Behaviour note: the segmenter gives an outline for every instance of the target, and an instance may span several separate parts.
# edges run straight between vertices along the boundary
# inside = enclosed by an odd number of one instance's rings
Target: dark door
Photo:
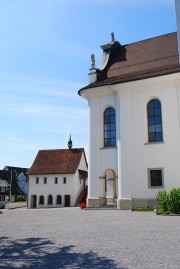
[[[32,208],[36,208],[37,196],[36,195],[32,195],[31,198]]]
[[[65,207],[69,207],[70,205],[70,195],[65,195]]]

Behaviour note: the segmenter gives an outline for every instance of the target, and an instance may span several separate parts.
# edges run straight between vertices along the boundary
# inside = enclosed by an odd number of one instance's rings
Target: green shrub
[[[169,197],[166,191],[159,191],[159,193],[158,193],[156,198],[159,203],[160,207],[164,210],[162,211],[168,211],[169,209]]]
[[[136,207],[134,207],[133,206],[132,211],[153,211],[154,209],[148,206],[146,207],[142,208],[144,207],[138,207],[140,208]]]
[[[15,201],[17,202],[22,201],[26,201],[26,196],[16,196]]]
[[[170,211],[174,212],[172,213],[176,213],[176,214],[180,212],[180,188],[175,188],[171,190],[169,194],[169,203]]]
[[[160,207],[160,209],[158,209],[159,214],[161,210],[165,213],[167,214],[168,213],[166,212],[171,213],[169,212],[177,214],[180,213],[180,188],[174,188],[168,193],[165,191],[159,191],[159,192],[156,197],[159,203]]]

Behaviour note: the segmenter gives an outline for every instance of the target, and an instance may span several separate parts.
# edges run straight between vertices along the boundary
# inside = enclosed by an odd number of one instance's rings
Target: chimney
[[[177,31],[178,45],[179,59],[179,64],[180,62],[180,0],[175,0],[176,17],[177,25]]]

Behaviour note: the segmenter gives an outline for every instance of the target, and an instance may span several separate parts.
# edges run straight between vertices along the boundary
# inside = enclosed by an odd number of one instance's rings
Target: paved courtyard
[[[93,269],[160,269],[180,269],[180,217],[168,217],[157,216],[152,212],[148,213],[101,209],[97,210],[81,210],[78,208],[63,208],[61,209],[30,209],[2,210],[0,216],[0,268],[33,268],[53,269],[57,268],[76,269],[82,268]]]

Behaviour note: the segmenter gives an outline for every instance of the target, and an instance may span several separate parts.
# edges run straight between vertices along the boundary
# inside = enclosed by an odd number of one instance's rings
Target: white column
[[[88,101],[89,109],[89,146],[88,177],[88,191],[87,206],[90,207],[99,206],[99,98],[97,97],[93,97]]]
[[[117,94],[116,103],[117,101],[116,110],[116,129],[117,145],[117,156],[118,170],[117,168],[118,174],[118,179],[117,184],[118,182],[117,186],[118,185],[117,187],[118,191],[117,196],[118,194],[118,200],[121,196],[122,198],[122,176],[121,171],[122,173],[121,164],[121,148],[120,131],[120,97],[118,93]]]
[[[131,193],[131,149],[130,128],[131,123],[130,120],[130,105],[129,94],[124,93],[126,94],[120,94],[117,99],[118,104],[119,108],[117,111],[119,113],[117,118],[118,122],[118,135],[117,139],[118,147],[118,202],[117,204],[119,209],[128,209],[130,208],[131,200],[132,200]]]

